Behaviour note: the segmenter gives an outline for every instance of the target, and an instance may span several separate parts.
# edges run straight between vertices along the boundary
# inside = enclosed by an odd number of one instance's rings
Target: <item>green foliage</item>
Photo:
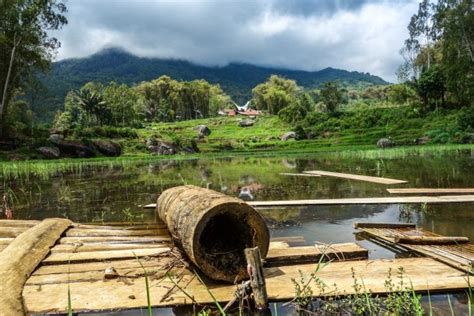
[[[295,81],[283,78],[273,74],[266,82],[258,85],[252,90],[253,98],[253,103],[257,109],[267,111],[271,114],[277,114],[281,110],[290,105],[296,102],[296,94],[301,89],[297,86]]]
[[[417,84],[417,89],[426,106],[432,101],[436,102],[441,99],[443,106],[445,94],[449,99],[450,103],[460,107],[472,104],[474,95],[474,83],[472,79],[474,74],[474,13],[472,9],[472,1],[468,0],[424,0],[419,3],[418,12],[412,18],[408,26],[409,36],[402,51],[406,63],[401,68],[404,80],[408,80],[411,73],[413,82]]]
[[[423,100],[424,105],[428,106],[430,100],[434,100],[436,103],[439,99],[444,105],[445,85],[445,78],[443,74],[439,65],[433,65],[431,68],[423,72],[420,77],[417,83],[417,89],[420,96]]]
[[[41,77],[46,89],[38,92],[32,108],[41,121],[50,121],[57,110],[61,108],[68,90],[76,90],[89,81],[101,82],[105,84],[112,81],[130,86],[145,81],[149,81],[163,75],[187,81],[203,79],[213,84],[219,84],[223,91],[238,103],[244,103],[252,97],[251,90],[257,85],[265,81],[273,74],[294,80],[300,85],[308,89],[315,88],[327,81],[334,80],[340,80],[352,85],[365,84],[388,84],[383,79],[366,73],[348,71],[329,68],[314,72],[284,70],[267,68],[244,64],[232,64],[222,67],[209,67],[197,65],[184,61],[168,59],[144,58],[137,57],[117,48],[111,48],[86,58],[65,60],[54,63],[51,72],[46,76]]]
[[[278,112],[278,116],[284,121],[290,124],[302,121],[306,116],[307,115],[307,111],[303,106],[298,103],[294,103],[290,105],[283,108]]]
[[[474,106],[470,106],[472,107],[464,107],[458,112],[457,119],[457,123],[458,127],[462,130],[473,132],[474,130]]]
[[[56,0],[30,1],[14,0],[0,1],[0,49],[2,57],[0,61],[0,137],[6,125],[5,120],[6,114],[10,113],[8,107],[15,91],[21,86],[27,83],[27,79],[35,70],[44,70],[48,67],[54,52],[60,46],[58,40],[50,35],[53,31],[61,28],[68,21],[64,15],[66,7],[62,1]]]
[[[411,87],[407,84],[394,84],[390,86],[389,85],[388,94],[388,99],[392,102],[399,104],[406,104],[412,101],[416,98],[416,91]]]
[[[337,82],[326,82],[320,90],[321,98],[325,106],[328,113],[334,114],[337,110],[340,105],[344,103],[344,97],[342,91]]]

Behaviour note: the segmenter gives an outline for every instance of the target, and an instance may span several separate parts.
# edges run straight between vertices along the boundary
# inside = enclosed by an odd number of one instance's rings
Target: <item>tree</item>
[[[138,118],[140,114],[140,97],[137,91],[124,84],[118,84],[114,82],[110,82],[103,90],[103,98],[105,103],[111,114],[111,125],[116,126],[131,126]]]
[[[339,84],[336,82],[326,82],[323,86],[320,91],[321,98],[325,106],[328,113],[334,114],[337,110],[338,106],[344,102],[344,97],[342,91],[339,87]]]
[[[53,54],[60,44],[56,38],[50,36],[50,31],[59,29],[68,22],[64,14],[67,9],[63,2],[59,0],[2,0],[0,4],[0,49],[2,53],[0,57],[0,85],[1,89],[0,108],[0,137],[2,137],[5,130],[5,117],[8,112],[7,106],[13,95],[12,91],[20,86],[22,77],[37,70],[45,70],[49,65]]]
[[[257,109],[265,110],[272,114],[277,114],[282,109],[296,101],[297,94],[301,89],[297,86],[295,81],[283,78],[273,74],[266,82],[258,85],[252,90],[253,98],[253,102]]]
[[[445,97],[445,78],[443,74],[439,65],[434,65],[428,70],[422,73],[417,83],[418,92],[420,96],[423,100],[424,105],[428,107],[430,99],[436,102],[441,99],[442,105],[444,105]]]

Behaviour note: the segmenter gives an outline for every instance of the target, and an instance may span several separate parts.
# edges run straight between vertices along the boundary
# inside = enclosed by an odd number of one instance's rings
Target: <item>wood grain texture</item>
[[[299,206],[322,205],[351,205],[374,204],[406,204],[429,203],[459,203],[474,202],[474,195],[454,195],[452,196],[418,196],[396,197],[385,197],[363,198],[353,198],[331,199],[321,199],[274,201],[254,201],[246,202],[250,205],[257,208],[260,207]]]
[[[47,219],[25,231],[17,237],[1,252],[0,259],[0,294],[0,312],[4,315],[25,315],[22,300],[22,294],[23,286],[30,275],[43,259],[49,253],[50,249],[56,242],[64,231],[72,224],[71,221],[64,219]]]
[[[383,293],[387,291],[384,284],[390,270],[397,271],[400,267],[404,267],[406,284],[413,284],[414,291],[428,291],[432,292],[465,289],[467,285],[467,278],[464,272],[457,270],[430,258],[407,258],[405,259],[349,261],[331,263],[318,272],[318,276],[328,287],[325,292],[332,295],[339,294],[353,294],[354,290],[353,285],[352,268],[359,281],[363,280],[366,288],[374,293]],[[109,280],[102,279],[94,282],[80,281],[70,283],[72,305],[75,312],[94,310],[112,310],[132,308],[146,308],[147,304],[144,277],[139,277],[127,282],[119,279]],[[65,312],[67,308],[67,282],[58,284],[28,285],[24,287],[23,296],[25,305],[30,313],[58,312]],[[315,271],[315,264],[264,268],[268,296],[270,300],[291,300],[294,296],[294,291],[292,279],[299,277],[299,270],[306,276]],[[166,306],[192,303],[187,297],[178,291],[173,293],[169,298],[162,302],[159,301],[173,284],[167,279],[151,280],[150,289],[153,306]],[[206,284],[218,301],[224,302],[229,300],[234,296],[235,286],[206,280]],[[194,297],[197,302],[204,304],[212,304],[213,302],[207,291],[198,280],[193,279],[186,288],[187,292]],[[179,284],[184,285],[193,278],[191,274],[185,274]],[[311,284],[314,296],[324,295],[316,286]],[[337,283],[337,290],[332,286]],[[474,283],[472,276],[469,282]]]
[[[392,194],[474,194],[474,188],[388,188],[387,191]]]

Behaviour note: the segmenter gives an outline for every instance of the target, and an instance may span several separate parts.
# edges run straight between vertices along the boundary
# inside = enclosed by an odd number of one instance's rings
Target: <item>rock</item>
[[[120,156],[122,152],[122,148],[121,147],[118,143],[108,140],[96,140],[92,142],[94,146],[97,150],[98,151],[105,156]]]
[[[152,154],[157,155],[173,155],[177,153],[178,152],[178,148],[173,144],[159,140],[155,139],[150,139],[148,140],[147,141],[147,145],[148,149]]]
[[[393,141],[391,139],[387,138],[382,138],[378,140],[376,145],[377,145],[378,148],[386,148],[393,147],[395,145]]]
[[[105,269],[104,274],[104,278],[107,279],[111,279],[118,278],[120,276],[116,269],[113,267],[109,267]]]
[[[60,158],[60,150],[56,147],[49,146],[45,146],[43,147],[39,147],[37,150],[44,158],[49,159],[56,159]]]
[[[424,145],[428,143],[431,139],[429,136],[425,136],[415,139],[414,143],[417,145]]]
[[[240,127],[248,127],[253,126],[255,122],[252,120],[247,119],[239,121],[239,123],[238,123]]]
[[[53,141],[52,141],[59,149],[61,153],[62,154],[73,157],[83,158],[94,157],[95,155],[93,148],[89,147],[78,141],[59,140],[55,140]]]
[[[291,131],[289,132],[288,132],[281,136],[281,140],[284,141],[286,141],[290,139],[295,139],[296,137],[296,133],[292,131]]]
[[[194,129],[198,131],[198,137],[201,138],[206,137],[204,136],[209,136],[211,134],[211,130],[205,125],[199,125]]]
[[[51,143],[55,143],[55,142],[64,140],[64,136],[60,134],[51,134],[48,139],[48,141],[53,142]]]

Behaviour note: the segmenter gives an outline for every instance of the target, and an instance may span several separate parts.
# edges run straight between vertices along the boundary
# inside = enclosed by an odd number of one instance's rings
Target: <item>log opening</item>
[[[209,277],[213,279],[231,282],[243,279],[246,275],[246,262],[244,249],[257,246],[261,249],[262,257],[266,256],[269,246],[269,233],[264,221],[260,214],[242,200],[214,191],[193,186],[181,186],[166,190],[159,197],[157,203],[157,211],[160,217],[168,227],[174,240],[196,266]]]

